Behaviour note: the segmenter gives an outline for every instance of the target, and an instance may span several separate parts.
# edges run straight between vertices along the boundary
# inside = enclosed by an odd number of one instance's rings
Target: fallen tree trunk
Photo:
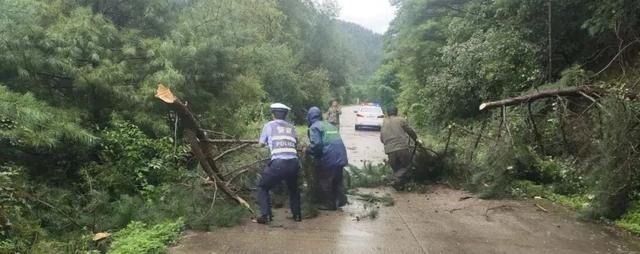
[[[187,107],[187,106],[171,93],[170,89],[161,84],[159,84],[157,91],[156,97],[166,103],[175,110],[180,118],[183,122],[185,139],[189,142],[192,152],[205,172],[212,181],[219,183],[218,186],[221,187],[222,191],[238,203],[244,206],[253,214],[255,214],[249,203],[230,189],[224,181],[224,176],[222,175],[215,162],[215,158],[211,155],[211,151],[213,151],[212,143],[206,141],[208,139],[205,133],[200,127],[194,115]]]
[[[505,99],[501,100],[482,103],[479,107],[480,111],[506,106],[510,106],[517,105],[537,100],[544,98],[562,96],[581,96],[588,95],[599,96],[604,92],[594,87],[586,86],[581,86],[579,87],[571,87],[552,89],[544,90],[537,92],[529,94]]]
[[[258,144],[259,142],[258,140],[254,140],[238,139],[205,139],[204,142],[206,142],[214,144]]]

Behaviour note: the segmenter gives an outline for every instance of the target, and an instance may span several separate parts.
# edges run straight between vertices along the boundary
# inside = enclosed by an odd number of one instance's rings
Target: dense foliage
[[[181,141],[181,126],[167,108],[153,98],[158,83],[165,83],[179,96],[187,100],[189,106],[207,128],[236,136],[255,136],[261,122],[268,118],[267,105],[280,100],[293,108],[292,121],[304,121],[304,109],[314,105],[326,107],[332,97],[348,101],[353,95],[351,85],[366,79],[380,64],[381,36],[355,25],[336,20],[337,6],[331,1],[293,0],[180,0],[141,0],[119,1],[97,0],[0,0],[0,155],[0,253],[71,253],[98,249],[105,252],[105,246],[90,240],[92,234],[105,231],[115,232],[128,225],[122,232],[151,230],[170,219],[182,217],[187,228],[206,229],[236,224],[244,210],[221,199],[194,168],[196,164]],[[125,233],[119,233],[114,240],[122,243],[114,252],[146,247],[130,241]],[[229,170],[258,156],[262,152],[253,151],[229,162]],[[154,251],[166,242],[162,241],[151,245]]]
[[[166,253],[166,244],[176,241],[180,233],[183,226],[182,220],[178,219],[177,221],[160,224],[150,227],[143,223],[134,221],[125,228],[115,233],[113,238],[113,242],[111,245],[111,249],[106,253],[113,254],[144,253],[154,254]]]
[[[431,145],[446,147],[459,166],[460,178],[490,197],[511,194],[520,196],[531,184],[552,192],[534,191],[554,200],[586,200],[587,205],[579,205],[589,216],[615,219],[627,212],[633,200],[640,199],[640,178],[638,150],[639,104],[636,99],[640,77],[637,59],[639,49],[640,2],[635,1],[529,0],[394,0],[398,13],[385,37],[385,58],[373,81],[369,85],[372,90],[379,90],[378,99],[397,106],[427,132],[443,137]],[[478,111],[480,103],[551,88],[588,85],[602,90],[599,96],[577,96],[549,98],[483,112]],[[624,217],[625,226],[635,219],[629,215]],[[387,94],[398,94],[398,97],[383,97]]]

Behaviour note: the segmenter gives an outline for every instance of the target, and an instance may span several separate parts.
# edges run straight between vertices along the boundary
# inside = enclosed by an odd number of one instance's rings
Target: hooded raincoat
[[[309,153],[316,158],[321,168],[341,168],[347,165],[348,161],[346,148],[341,138],[337,128],[333,125],[325,121],[322,121],[322,111],[316,107],[312,107],[308,112],[307,119],[309,126],[309,133],[310,145],[308,149]]]

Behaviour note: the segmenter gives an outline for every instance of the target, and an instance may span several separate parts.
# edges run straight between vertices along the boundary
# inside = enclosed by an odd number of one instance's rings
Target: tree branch
[[[270,160],[269,158],[265,158],[240,167],[236,169],[233,170],[225,175],[225,177],[228,177],[232,176],[228,181],[228,183],[230,183],[238,176],[242,174],[251,170],[251,167],[260,163]]]
[[[211,133],[222,136],[233,139],[234,138],[236,138],[233,135],[225,133],[225,132],[209,130],[205,129],[203,129],[201,130],[207,133]]]
[[[529,94],[505,99],[497,101],[493,101],[482,103],[479,107],[480,111],[496,108],[517,105],[537,100],[544,98],[562,96],[583,96],[583,94],[591,95],[595,95],[597,96],[605,92],[593,87],[587,86],[581,86],[579,87],[571,87],[552,89],[544,90],[537,92]]]
[[[640,40],[636,40],[631,42],[619,50],[619,51],[607,65],[601,70],[597,73],[592,76],[593,77],[595,77],[599,75],[610,67],[621,54],[628,48],[632,45],[638,43],[640,43]]]
[[[219,170],[210,152],[212,148],[210,143],[204,142],[207,138],[206,135],[199,126],[198,122],[192,112],[188,109],[186,105],[179,100],[170,90],[170,89],[161,84],[159,84],[156,97],[164,102],[175,110],[183,122],[184,130],[184,136],[190,145],[192,152],[198,161],[201,167],[211,180],[217,183],[223,183],[224,179]],[[249,203],[228,187],[228,184],[220,184],[219,186],[222,191],[239,204],[246,207],[252,214],[255,214]]]
[[[244,143],[228,150],[224,151],[215,157],[214,158],[213,160],[215,161],[219,160],[225,156],[233,152],[241,149],[245,147],[249,146],[249,143]]]
[[[54,206],[49,203],[42,200],[32,195],[24,193],[27,195],[24,195],[34,201],[46,206],[47,207],[53,210],[58,213],[64,217],[70,222],[72,223],[79,228],[82,228],[83,226],[79,224],[76,220],[60,209]]]

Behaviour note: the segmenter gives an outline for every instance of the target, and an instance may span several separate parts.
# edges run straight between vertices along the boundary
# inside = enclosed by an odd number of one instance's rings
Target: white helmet
[[[291,109],[287,106],[281,103],[273,103],[275,104],[271,104],[270,109],[273,111],[290,111]]]

